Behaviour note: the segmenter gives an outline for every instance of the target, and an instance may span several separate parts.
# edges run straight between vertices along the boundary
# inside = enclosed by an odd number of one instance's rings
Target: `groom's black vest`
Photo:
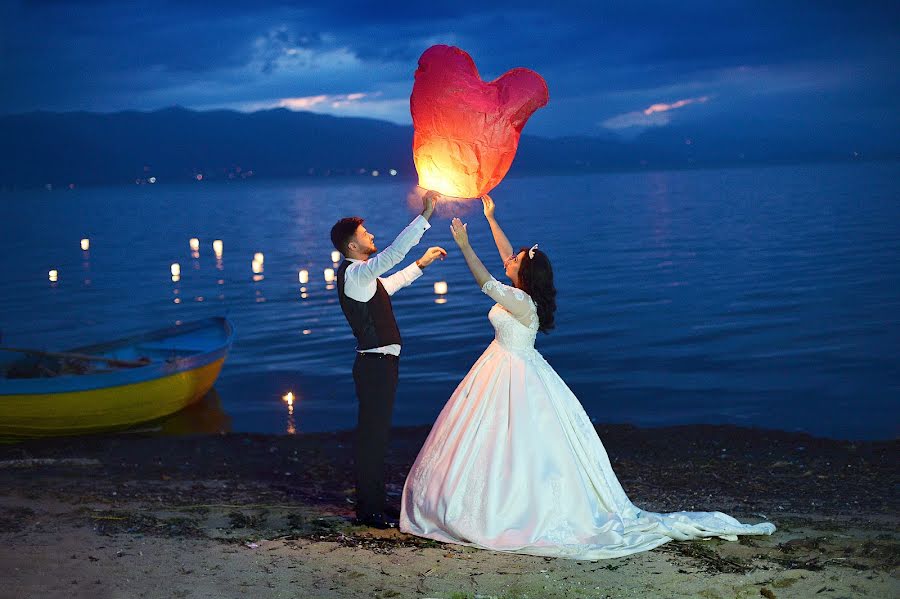
[[[345,273],[347,267],[351,264],[348,260],[344,260],[337,270],[337,287],[341,308],[358,342],[356,350],[366,350],[388,345],[401,343],[400,333],[395,319],[389,295],[380,280],[376,279],[376,291],[372,298],[366,302],[357,301],[347,296],[344,291]]]

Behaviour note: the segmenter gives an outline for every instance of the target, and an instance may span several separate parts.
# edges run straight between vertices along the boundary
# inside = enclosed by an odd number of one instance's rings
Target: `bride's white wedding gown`
[[[651,549],[669,541],[713,537],[736,540],[736,535],[769,535],[776,529],[771,523],[743,524],[722,512],[689,512],[655,513],[641,510],[630,501],[616,477],[602,443],[580,403],[561,378],[534,348],[538,320],[534,303],[525,292],[490,279],[481,289],[498,302],[488,314],[496,336],[467,374],[444,407],[408,475],[403,491],[400,524],[401,531],[437,540],[494,550],[591,560],[613,558]]]

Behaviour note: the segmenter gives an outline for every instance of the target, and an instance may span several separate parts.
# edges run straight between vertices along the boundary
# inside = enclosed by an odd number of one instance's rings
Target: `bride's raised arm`
[[[466,225],[461,222],[458,218],[454,218],[451,224],[451,232],[463,255],[472,274],[484,293],[493,299],[506,309],[516,318],[528,327],[532,317],[531,302],[527,295],[520,290],[498,282],[488,271],[469,244]]]
[[[470,270],[479,286],[483,286],[487,281],[493,278],[472,248],[468,240],[467,225],[462,223],[459,218],[454,218],[451,223],[451,232],[463,255]]]
[[[505,262],[513,253],[513,249],[510,243],[495,217],[495,205],[492,199],[489,195],[482,196],[484,214],[490,226],[496,246],[501,257],[501,260]]]

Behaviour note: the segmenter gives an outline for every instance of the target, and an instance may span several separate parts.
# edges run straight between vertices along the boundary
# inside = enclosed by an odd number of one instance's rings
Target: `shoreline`
[[[352,432],[306,433],[294,436],[239,433],[184,436],[113,435],[36,440],[0,447],[0,563],[9,575],[0,596],[89,597],[240,597],[262,592],[267,596],[342,597],[617,597],[637,593],[643,596],[760,597],[797,597],[888,596],[900,592],[900,501],[894,493],[900,472],[896,459],[900,441],[839,441],[798,433],[715,425],[644,428],[620,424],[596,426],[622,484],[635,504],[650,511],[718,510],[748,522],[771,521],[779,528],[771,537],[743,537],[736,543],[718,540],[669,543],[655,550],[623,558],[591,562],[496,553],[437,543],[399,533],[352,526]],[[389,501],[398,507],[404,478],[430,427],[396,427],[387,460]]]

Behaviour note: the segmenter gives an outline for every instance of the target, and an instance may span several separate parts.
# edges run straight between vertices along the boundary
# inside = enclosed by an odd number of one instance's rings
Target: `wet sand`
[[[802,434],[724,426],[691,426],[645,429],[620,424],[597,428],[626,491],[637,505],[651,511],[720,510],[752,523],[767,518],[779,527],[772,537],[744,537],[738,542],[715,540],[670,543],[652,551],[623,558],[592,562],[504,554],[441,544],[399,533],[352,526],[352,434],[336,433],[289,436],[235,434],[183,437],[124,435],[47,440],[0,446],[0,597],[455,597],[709,597],[900,597],[900,520],[898,516],[898,441],[854,442],[821,439]],[[389,460],[389,496],[396,506],[405,476],[429,429],[423,427],[395,429]]]

